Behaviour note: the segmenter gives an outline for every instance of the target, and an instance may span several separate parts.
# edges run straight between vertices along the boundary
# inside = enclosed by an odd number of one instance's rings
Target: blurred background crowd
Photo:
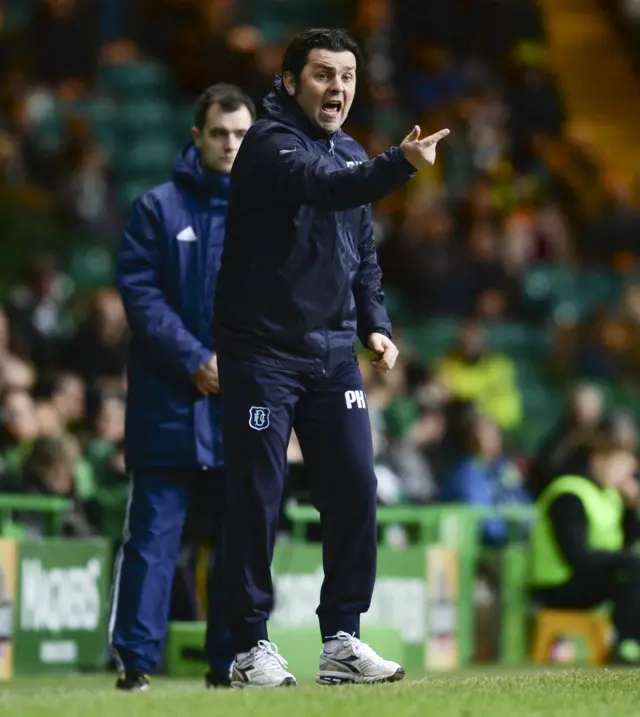
[[[553,475],[582,468],[576,447],[598,427],[635,451],[640,410],[640,183],[634,173],[640,148],[637,79],[640,62],[640,2],[592,0],[593,13],[572,17],[564,0],[257,0],[0,0],[0,490],[71,496],[76,508],[67,516],[67,534],[120,536],[128,488],[122,457],[127,327],[119,297],[112,287],[114,259],[132,199],[170,176],[174,156],[189,139],[192,100],[217,80],[240,84],[258,103],[268,90],[290,36],[309,26],[346,26],[362,44],[366,57],[348,129],[373,155],[400,141],[416,122],[429,131],[452,129],[433,169],[375,207],[376,240],[402,359],[394,373],[380,377],[362,359],[373,426],[381,504],[423,504],[447,500],[483,504],[529,504]],[[305,500],[304,466],[294,435],[290,447],[289,497]],[[33,516],[23,515],[21,528],[36,535],[43,528]],[[485,541],[505,540],[500,524],[487,525]],[[590,39],[574,48],[571,40],[580,34]]]

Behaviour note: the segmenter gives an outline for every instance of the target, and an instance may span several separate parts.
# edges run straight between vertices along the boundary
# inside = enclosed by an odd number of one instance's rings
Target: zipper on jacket
[[[334,156],[334,143],[333,139],[329,139],[329,152],[331,156]]]
[[[330,343],[329,345],[330,334],[329,330],[325,327],[324,331],[325,341],[325,358],[323,367],[322,372],[323,375],[326,375],[328,368],[330,360]]]

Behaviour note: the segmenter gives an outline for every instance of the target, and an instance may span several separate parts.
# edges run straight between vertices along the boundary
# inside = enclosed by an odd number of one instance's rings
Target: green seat
[[[87,98],[83,98],[73,103],[65,103],[60,106],[60,110],[63,115],[82,117],[88,120],[94,128],[112,124],[116,121],[118,114],[118,109],[114,102],[101,99]]]
[[[191,130],[194,125],[194,112],[192,106],[180,106],[174,109],[171,123],[172,133],[175,142],[183,146],[189,141],[191,134]]]
[[[62,146],[63,128],[61,115],[57,112],[54,112],[43,117],[36,125],[36,140],[39,148],[46,152],[51,152],[56,151]]]
[[[519,386],[523,404],[524,414],[526,421],[532,420],[547,421],[556,421],[561,414],[565,403],[564,394],[560,391],[554,390],[541,381],[537,380],[520,380]]]
[[[104,92],[123,99],[149,97],[167,96],[173,92],[173,83],[171,75],[163,65],[152,61],[142,61],[130,63],[104,66],[99,73],[99,84]]]
[[[123,152],[119,158],[120,165],[128,177],[148,178],[154,178],[160,175],[166,179],[170,177],[175,159],[179,149],[174,143],[163,138],[160,137],[139,141],[132,145],[127,152]]]
[[[527,419],[523,425],[509,434],[509,439],[510,447],[517,452],[530,456],[536,453],[540,448],[548,434],[555,424],[555,419],[535,418],[537,419]]]
[[[5,30],[10,31],[17,30],[25,26],[32,18],[40,4],[40,0],[19,0],[6,3],[3,8],[5,15]]]
[[[588,319],[594,310],[599,309],[610,310],[615,309],[620,299],[622,282],[620,277],[612,272],[590,271],[579,275],[572,294],[557,297],[553,309],[553,316],[555,321],[560,324],[574,324],[580,321]]]
[[[553,297],[567,296],[575,293],[578,286],[578,278],[575,272],[566,267],[541,263],[533,265],[527,272],[524,283],[524,289],[527,296],[536,301],[543,301]]]
[[[584,314],[584,308],[579,301],[578,279],[575,272],[565,267],[540,263],[532,266],[525,275],[523,283],[524,298],[530,310],[540,319],[551,319],[560,324],[572,324],[579,320]]]
[[[518,383],[533,383],[541,381],[544,374],[544,363],[537,359],[529,357],[519,357],[515,364],[517,375]]]
[[[610,385],[610,399],[609,408],[625,409],[632,414],[637,422],[640,421],[640,392],[636,389],[630,389],[626,387]]]
[[[69,269],[77,289],[81,291],[111,285],[114,278],[114,257],[106,248],[99,246],[90,246],[80,245],[72,252]]]
[[[583,274],[580,281],[580,294],[592,306],[599,305],[605,308],[612,309],[617,305],[621,297],[622,285],[622,281],[621,277],[613,272],[607,271],[590,271]]]
[[[550,309],[550,313],[555,323],[559,326],[570,326],[588,318],[593,305],[592,301],[587,297],[578,294],[569,298],[564,298],[556,301]]]
[[[529,330],[525,325],[501,323],[486,326],[485,331],[485,345],[488,351],[510,354],[516,353],[529,343]]]
[[[163,100],[140,100],[125,104],[120,109],[118,120],[118,129],[125,140],[130,141],[136,137],[142,136],[149,137],[153,135],[170,138],[170,125],[172,117],[171,106]]]
[[[132,203],[140,196],[154,186],[154,181],[147,179],[139,179],[137,180],[129,180],[121,182],[118,187],[118,199],[121,206],[128,211],[130,211]]]
[[[118,131],[119,111],[114,103],[103,100],[84,99],[75,103],[65,106],[63,110],[65,114],[81,117],[87,120],[91,127],[93,137],[101,148],[110,156],[116,151],[119,143]]]
[[[487,350],[502,353],[516,357],[521,356],[543,358],[548,355],[550,347],[550,337],[546,331],[529,327],[523,324],[510,323],[489,324],[485,329],[485,343]]]
[[[405,342],[418,353],[423,360],[439,359],[453,347],[458,335],[458,325],[455,320],[443,319],[437,319],[420,326],[408,327],[404,330],[403,335]]]
[[[395,326],[406,326],[412,322],[413,312],[403,297],[398,293],[392,290],[385,289],[385,294],[384,303],[390,317]]]

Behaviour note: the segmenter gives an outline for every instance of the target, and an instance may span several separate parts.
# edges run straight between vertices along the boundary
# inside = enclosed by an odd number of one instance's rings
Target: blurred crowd
[[[0,427],[0,489],[4,492],[20,492],[69,498],[74,506],[65,520],[65,533],[79,536],[102,534],[117,539],[121,533],[128,490],[123,453],[125,378],[125,364],[128,338],[125,315],[119,297],[113,289],[101,290],[93,296],[85,316],[69,335],[62,325],[61,305],[55,294],[57,275],[47,273],[46,266],[38,266],[26,283],[17,285],[6,308],[0,312],[0,393],[2,397],[2,417]],[[20,514],[16,521],[31,535],[41,535],[45,527],[40,517]]]
[[[589,133],[566,119],[561,94],[548,67],[538,3],[485,0],[431,0],[427,13],[419,0],[126,0],[0,0],[0,206],[47,212],[70,233],[81,230],[84,242],[116,247],[129,206],[120,202],[107,144],[101,144],[84,121],[72,117],[63,128],[62,142],[48,152],[35,140],[38,120],[52,102],[102,98],[101,70],[149,57],[169,70],[185,103],[219,79],[240,84],[259,102],[280,66],[283,48],[292,33],[312,25],[348,26],[363,46],[367,59],[348,129],[373,155],[398,142],[416,122],[427,130],[452,129],[433,170],[375,207],[376,240],[403,353],[399,367],[386,377],[375,374],[362,356],[376,455],[381,504],[459,501],[481,504],[529,504],[553,475],[580,468],[580,444],[598,426],[636,450],[635,416],[608,404],[601,381],[635,389],[640,372],[640,277],[636,251],[640,216],[634,204],[635,178],[612,176],[599,167]],[[22,255],[8,233],[1,253],[20,255],[21,278],[0,269],[6,303],[0,314],[1,490],[68,496],[75,502],[65,527],[69,534],[120,536],[128,486],[122,455],[127,327],[119,297],[107,286],[84,296],[70,278],[65,252]],[[512,440],[515,431],[526,431],[530,417],[520,374],[521,359],[487,345],[487,331],[503,324],[549,335],[551,349],[535,370],[539,380],[559,381],[566,408],[545,407],[545,427],[536,446],[523,447]],[[609,296],[574,294],[532,302],[531,274],[539,268],[590,290],[603,280],[615,287]],[[423,326],[444,318],[454,323],[454,340],[439,352],[420,352],[401,331],[402,325]],[[303,459],[294,435],[289,448],[291,497],[306,499]],[[485,539],[494,543],[505,539],[504,525],[486,525]],[[35,516],[22,515],[22,528],[35,534],[43,529]],[[168,178],[171,165],[159,169]]]

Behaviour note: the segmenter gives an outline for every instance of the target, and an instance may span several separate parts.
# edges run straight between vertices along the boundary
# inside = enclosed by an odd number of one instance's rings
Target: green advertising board
[[[453,669],[460,665],[458,581],[458,558],[455,550],[444,546],[409,546],[400,550],[381,548],[378,554],[378,566],[376,583],[370,609],[362,618],[362,639],[367,641],[367,627],[395,628],[403,640],[405,668],[414,671],[428,669]],[[269,624],[282,628],[308,628],[318,626],[315,611],[318,603],[323,576],[321,549],[319,545],[294,542],[277,545],[272,568],[275,594],[275,608]]]
[[[110,551],[108,543],[102,539],[80,540],[53,539],[40,542],[18,542],[17,577],[17,607],[14,626],[15,674],[36,674],[103,667],[105,661],[107,638],[108,602],[110,571]]]

